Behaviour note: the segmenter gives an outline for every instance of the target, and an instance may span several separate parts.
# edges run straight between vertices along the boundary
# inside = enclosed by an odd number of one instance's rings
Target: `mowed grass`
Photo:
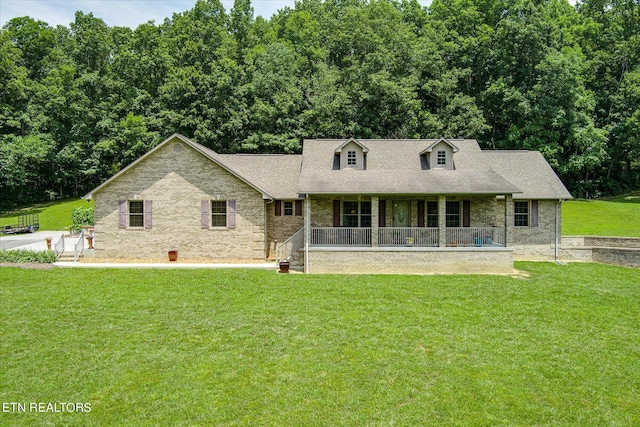
[[[606,236],[640,237],[640,192],[612,198],[599,200],[574,200],[563,203],[563,218],[562,231],[563,235],[583,235]]]
[[[72,213],[75,208],[80,207],[84,208],[89,207],[93,207],[93,200],[89,201],[74,198],[47,204],[40,205],[12,211],[0,213],[0,228],[9,225],[14,225],[18,224],[18,216],[24,214],[38,213],[40,225],[40,230],[68,230],[72,223]]]
[[[211,426],[251,425],[288,426],[352,425],[572,425],[640,425],[640,270],[594,264],[516,263],[529,277],[483,276],[383,276],[283,275],[268,271],[226,270],[31,270],[0,267],[0,401],[5,402],[90,402],[91,413],[0,413],[0,425],[194,425]]]

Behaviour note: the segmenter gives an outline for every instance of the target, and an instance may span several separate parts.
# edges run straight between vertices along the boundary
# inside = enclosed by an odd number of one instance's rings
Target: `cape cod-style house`
[[[217,153],[176,133],[85,196],[95,200],[95,253],[97,258],[166,259],[168,251],[178,251],[181,260],[207,261],[289,259],[303,265],[306,273],[424,273],[443,272],[495,273],[512,271],[514,259],[552,259],[557,256],[561,230],[561,202],[572,197],[539,151],[483,151],[474,139],[368,140],[304,140],[302,155],[230,155]]]

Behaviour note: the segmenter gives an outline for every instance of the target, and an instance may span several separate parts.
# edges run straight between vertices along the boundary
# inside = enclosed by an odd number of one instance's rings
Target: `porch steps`
[[[58,257],[58,261],[61,262],[74,262],[75,260],[75,256],[73,252],[64,252]],[[81,258],[83,257],[82,253],[79,257]]]

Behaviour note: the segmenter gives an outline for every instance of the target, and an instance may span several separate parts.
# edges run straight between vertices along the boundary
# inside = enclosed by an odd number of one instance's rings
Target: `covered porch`
[[[460,195],[389,196],[377,195],[305,196],[304,257],[305,273],[382,273],[405,274],[455,273],[508,273],[513,271],[513,255],[508,243],[509,235],[508,218],[511,214],[511,195]]]

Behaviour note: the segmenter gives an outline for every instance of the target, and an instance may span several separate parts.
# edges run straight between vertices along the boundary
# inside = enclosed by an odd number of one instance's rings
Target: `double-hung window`
[[[530,206],[529,201],[514,201],[514,226],[519,227],[537,226],[537,212],[535,212],[536,216],[535,221],[531,221],[534,213],[530,210]],[[537,210],[537,203],[532,203],[534,209]]]
[[[293,216],[293,202],[291,201],[285,201],[284,203],[283,201],[284,207],[284,216]]]
[[[227,227],[227,200],[211,200],[211,227]]]
[[[371,202],[345,201],[343,204],[343,220],[342,225],[346,227],[371,227]]]
[[[461,227],[461,221],[460,202],[456,201],[446,201],[446,227]]]
[[[144,202],[137,200],[131,200],[127,203],[129,203],[129,227],[144,227]]]
[[[434,201],[427,201],[427,208],[426,217],[427,227],[439,227],[439,221],[438,202]]]
[[[447,162],[445,161],[447,160],[446,151],[442,150],[438,150],[437,153],[437,165],[440,166],[446,166]]]

